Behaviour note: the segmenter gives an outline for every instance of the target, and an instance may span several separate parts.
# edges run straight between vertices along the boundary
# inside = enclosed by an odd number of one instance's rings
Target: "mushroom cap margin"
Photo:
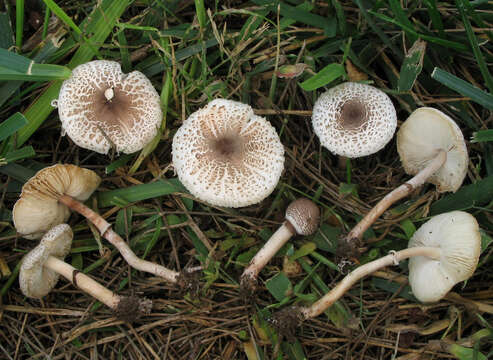
[[[33,298],[41,298],[48,294],[58,282],[59,274],[43,266],[49,256],[53,256],[63,260],[70,251],[73,237],[73,233],[69,225],[65,224],[59,224],[48,231],[43,237],[38,245],[32,250],[24,256],[20,269],[19,278],[20,289],[24,295]]]
[[[447,159],[444,165],[426,181],[436,185],[438,192],[454,192],[459,189],[467,173],[468,161],[469,161],[466,144],[461,130],[451,118],[439,110],[429,107],[423,107],[415,110],[402,125],[397,133],[397,149],[403,166],[407,174],[414,175],[424,168],[437,154],[439,149],[447,151]]]
[[[453,211],[435,216],[422,225],[415,233],[409,241],[409,247],[427,246],[440,248],[442,252],[441,258],[436,260],[421,256],[412,257],[409,261],[409,280],[414,296],[422,302],[434,302],[443,298],[454,285],[471,277],[475,270],[479,260],[481,244],[481,237],[476,219],[468,213],[461,211]]]

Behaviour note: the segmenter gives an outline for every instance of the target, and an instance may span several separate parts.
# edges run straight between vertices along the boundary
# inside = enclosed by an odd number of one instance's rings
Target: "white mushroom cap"
[[[437,301],[444,297],[455,284],[468,279],[474,272],[479,260],[481,243],[481,238],[477,221],[472,215],[461,211],[451,211],[434,217],[421,226],[409,241],[409,247],[417,247],[421,246],[438,248],[442,251],[440,259],[436,260],[421,256],[411,258],[409,262],[409,280],[414,296],[422,302],[432,302]]]
[[[330,89],[318,98],[313,108],[312,123],[314,130],[322,145],[335,154],[351,158],[366,156],[375,153],[384,147],[392,138],[397,125],[397,118],[395,109],[391,100],[385,93],[374,87],[360,83],[346,82]]]
[[[436,185],[438,192],[457,191],[461,185],[467,173],[468,161],[467,149],[462,132],[455,122],[445,114],[435,108],[423,107],[414,111],[402,125],[397,134],[397,150],[406,173],[414,175],[424,168],[437,154],[439,149],[447,152],[447,162],[427,181]]]
[[[19,279],[20,289],[25,296],[36,298],[41,298],[48,294],[58,282],[59,274],[43,266],[47,259],[52,256],[63,260],[70,251],[73,237],[73,233],[69,225],[65,224],[59,224],[51,229],[44,235],[39,244],[24,257],[20,268]]]
[[[160,105],[160,97],[147,77],[140,72],[134,71],[125,75],[121,70],[120,64],[114,61],[96,60],[77,66],[72,72],[71,77],[63,82],[60,92],[58,102],[59,117],[62,123],[62,128],[77,145],[87,149],[106,154],[114,143],[117,152],[132,153],[141,149],[156,136],[162,121],[162,113]]]
[[[318,206],[312,201],[306,198],[299,198],[291,203],[287,208],[285,218],[293,227],[299,235],[309,235],[314,233],[317,229],[319,225],[320,217],[320,212]]]
[[[274,127],[264,118],[254,115],[252,108],[248,105],[229,100],[216,99],[203,108],[191,114],[178,130],[173,139],[172,150],[173,163],[180,180],[187,189],[196,197],[213,205],[229,207],[243,207],[260,202],[273,191],[278,182],[284,167],[284,149]]]
[[[14,206],[13,211],[13,221],[17,232],[30,239],[39,238],[47,231],[56,225],[60,224],[67,221],[70,214],[69,209],[64,205],[58,202],[59,197],[63,195],[68,195],[78,200],[83,201],[87,200],[94,191],[99,185],[101,181],[100,177],[93,171],[69,164],[58,164],[43,169],[38,172],[24,184],[20,197]]]

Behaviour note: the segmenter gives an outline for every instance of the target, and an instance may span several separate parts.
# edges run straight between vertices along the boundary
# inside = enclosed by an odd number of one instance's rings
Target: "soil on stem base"
[[[291,343],[296,341],[295,332],[296,328],[300,325],[304,318],[298,306],[291,306],[281,310],[273,314],[269,321],[279,335],[287,339]]]
[[[200,289],[200,283],[199,272],[195,271],[190,271],[186,269],[181,271],[180,271],[179,275],[177,279],[177,283],[182,293],[190,292],[193,294],[198,294]]]
[[[134,296],[122,296],[117,306],[114,310],[114,315],[120,320],[131,323],[137,320],[141,317],[150,313],[152,308],[152,301],[148,299],[144,299]]]
[[[240,286],[239,295],[242,300],[245,304],[251,304],[255,303],[256,294],[258,287],[258,281],[256,278],[249,276],[242,276],[240,283]]]

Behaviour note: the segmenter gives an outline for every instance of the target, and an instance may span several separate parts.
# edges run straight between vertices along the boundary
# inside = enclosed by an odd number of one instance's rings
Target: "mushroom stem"
[[[74,284],[74,285],[114,310],[117,308],[121,297],[111,291],[94,280],[90,277],[79,271],[69,264],[53,256],[49,256],[44,265],[46,267],[58,273]]]
[[[127,263],[135,269],[153,274],[162,278],[171,283],[177,283],[180,274],[177,272],[155,263],[137,257],[125,241],[115,232],[111,229],[111,225],[98,214],[80,202],[67,195],[63,195],[57,200],[63,204],[87,218],[90,221],[96,226],[103,237],[116,247]]]
[[[430,176],[431,176],[445,164],[447,157],[447,152],[441,149],[440,149],[435,157],[429,163],[426,167],[419,172],[412,178],[389,193],[374,206],[366,215],[348,234],[345,238],[345,242],[353,242],[356,240],[361,240],[364,233],[376,220],[376,219],[394,203],[399,200],[408,195],[418,187],[424,184]]]
[[[111,101],[114,97],[114,89],[111,87],[109,88],[104,91],[104,95],[108,102],[112,102]]]
[[[416,256],[423,256],[437,260],[441,258],[441,249],[434,247],[412,247],[400,251],[394,252],[386,256],[363,265],[357,268],[350,273],[330,291],[320,299],[309,307],[302,307],[300,311],[304,319],[314,318],[322,313],[339,299],[358,281],[364,277],[384,267],[391,265],[397,265],[399,261]]]
[[[264,245],[261,249],[250,262],[248,267],[244,271],[241,277],[243,279],[255,280],[262,269],[269,261],[296,232],[290,222],[286,220]]]

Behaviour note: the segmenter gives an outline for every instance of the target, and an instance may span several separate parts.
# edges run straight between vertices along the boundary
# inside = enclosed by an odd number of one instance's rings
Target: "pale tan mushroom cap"
[[[155,137],[160,127],[162,119],[162,113],[160,105],[160,97],[147,77],[140,72],[134,71],[125,75],[121,70],[120,64],[114,61],[96,60],[77,66],[72,72],[71,77],[63,82],[60,92],[58,102],[59,117],[62,123],[62,128],[77,145],[87,149],[106,154],[114,143],[117,152],[132,153],[141,149]],[[114,96],[111,100],[107,100],[104,92],[111,88]]]
[[[414,111],[402,125],[397,134],[397,149],[403,166],[407,174],[415,175],[427,165],[437,154],[440,149],[447,152],[447,159],[445,164],[426,181],[436,185],[439,192],[458,191],[467,173],[468,159],[467,149],[462,132],[455,122],[445,114],[435,108],[423,107]]]
[[[274,127],[264,118],[254,115],[251,106],[230,100],[216,99],[203,108],[190,115],[174,136],[172,148],[173,164],[181,182],[194,196],[213,205],[229,207],[243,207],[260,202],[275,189],[284,167],[284,149]]]
[[[370,155],[382,149],[392,138],[397,125],[396,111],[390,98],[382,91],[369,85],[351,82],[346,82],[330,89],[318,98],[313,108],[312,123],[314,130],[322,145],[335,154],[352,158]]]
[[[58,203],[58,198],[63,195],[68,195],[78,200],[83,201],[87,200],[94,191],[99,185],[101,181],[100,177],[93,171],[69,164],[58,164],[43,169],[38,172],[24,184],[20,197],[14,206],[13,211],[13,221],[17,232],[30,239],[39,238],[47,231],[56,225],[67,221],[70,214],[69,210],[65,205]]]
[[[422,302],[435,302],[444,297],[454,285],[471,277],[475,270],[479,260],[481,244],[481,237],[476,219],[471,215],[462,211],[454,211],[436,216],[429,220],[418,229],[410,240],[408,247],[417,247],[421,246],[441,248],[442,254],[440,260],[435,260],[421,256],[412,257],[409,262],[409,280],[414,296]]]
[[[299,235],[309,235],[314,233],[317,229],[319,225],[320,217],[320,212],[318,206],[312,201],[306,198],[299,198],[291,203],[287,208],[285,217],[291,224]]]
[[[63,260],[70,251],[73,237],[73,233],[69,225],[65,224],[59,224],[47,232],[36,247],[24,256],[20,269],[19,278],[20,289],[25,296],[36,298],[42,298],[50,292],[56,284],[59,278],[59,274],[43,266],[48,257],[52,256]]]

